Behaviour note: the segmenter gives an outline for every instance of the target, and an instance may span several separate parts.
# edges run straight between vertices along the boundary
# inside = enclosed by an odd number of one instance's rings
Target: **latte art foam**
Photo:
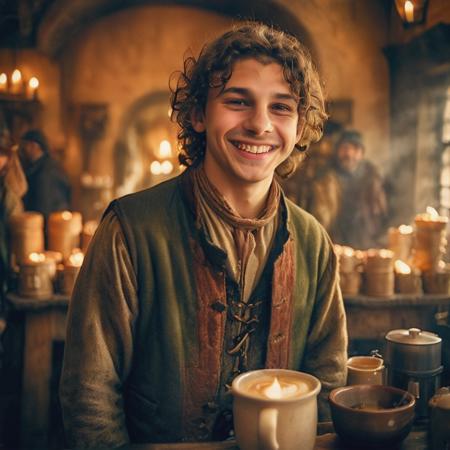
[[[249,384],[246,390],[250,394],[269,399],[288,399],[302,396],[311,390],[310,386],[307,382],[299,380],[293,377],[289,377],[278,375],[275,378],[256,380]]]

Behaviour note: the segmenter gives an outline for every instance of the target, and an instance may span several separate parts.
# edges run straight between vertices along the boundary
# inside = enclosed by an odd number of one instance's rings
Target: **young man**
[[[320,137],[325,114],[318,76],[305,49],[292,37],[262,25],[251,23],[230,31],[204,48],[197,61],[189,58],[172,97],[172,107],[181,129],[179,137],[184,148],[179,160],[189,168],[178,178],[113,202],[104,217],[87,255],[70,306],[66,347],[61,389],[61,399],[69,445],[90,447],[117,446],[132,442],[200,441],[227,438],[232,426],[230,384],[239,372],[259,368],[288,368],[312,373],[320,379],[323,387],[321,409],[324,414],[328,390],[344,383],[347,339],[344,309],[338,285],[336,259],[329,237],[312,217],[285,199],[273,173],[290,174],[302,158],[301,150]]]

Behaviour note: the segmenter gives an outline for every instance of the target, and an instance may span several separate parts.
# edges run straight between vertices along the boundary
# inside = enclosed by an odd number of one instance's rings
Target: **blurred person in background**
[[[23,212],[23,206],[21,198],[25,193],[27,189],[26,181],[16,152],[11,145],[7,138],[3,136],[0,139],[0,316],[4,308],[4,295],[6,294],[10,260],[9,259],[9,251],[8,224],[11,216]]]
[[[332,164],[333,158],[333,144],[330,136],[325,135],[319,142],[313,145],[305,160],[302,164],[292,176],[286,180],[281,180],[284,191],[288,198],[301,207],[313,215],[324,227],[329,232],[336,220],[339,208],[340,200],[340,189],[339,182]]]
[[[28,131],[22,135],[20,147],[20,156],[22,160],[29,188],[27,193],[23,199],[25,210],[41,212],[47,220],[51,212],[70,209],[71,199],[71,188],[69,180],[61,165],[50,155],[49,146],[45,136],[39,129],[33,129]]]
[[[330,231],[331,237],[335,243],[350,246],[354,248],[363,249],[379,246],[379,242],[385,231],[387,216],[387,203],[383,180],[376,167],[364,157],[365,149],[361,133],[354,130],[347,130],[342,132],[335,145],[334,166],[339,186],[340,203],[335,221]]]

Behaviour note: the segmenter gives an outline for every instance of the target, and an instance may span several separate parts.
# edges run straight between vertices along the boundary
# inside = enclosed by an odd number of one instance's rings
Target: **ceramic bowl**
[[[398,445],[410,432],[414,419],[415,397],[409,393],[397,388],[381,385],[354,385],[335,389],[330,393],[329,400],[334,427],[336,432],[342,440],[351,446],[362,448],[381,448]]]

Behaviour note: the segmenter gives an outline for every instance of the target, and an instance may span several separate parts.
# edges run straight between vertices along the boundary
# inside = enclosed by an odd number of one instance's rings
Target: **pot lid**
[[[439,336],[435,334],[430,332],[424,331],[418,328],[411,328],[409,329],[399,329],[388,332],[385,338],[389,341],[397,343],[413,345],[431,345],[440,343],[442,340]]]

